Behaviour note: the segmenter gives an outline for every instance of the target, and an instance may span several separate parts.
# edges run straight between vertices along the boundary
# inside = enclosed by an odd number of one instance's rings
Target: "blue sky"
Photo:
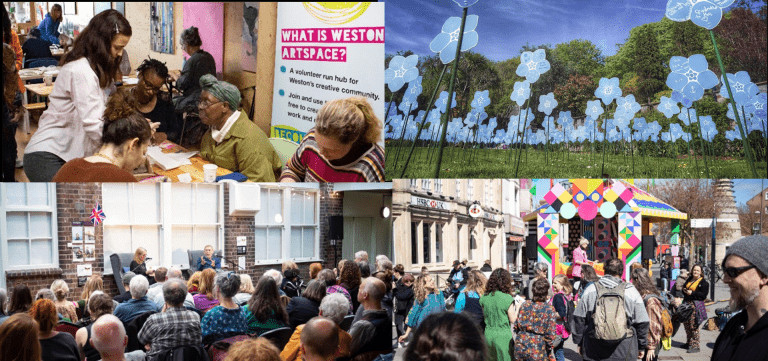
[[[605,56],[615,55],[617,49],[616,44],[625,42],[631,28],[644,24],[661,20],[664,16],[667,0],[503,0],[481,0],[469,8],[469,14],[479,15],[478,35],[480,44],[472,50],[480,53],[492,60],[499,61],[517,57],[522,46],[528,43],[532,45],[550,44],[554,45],[576,39],[587,39],[600,47]],[[386,18],[387,34],[386,49],[387,55],[402,50],[411,50],[421,55],[432,55],[428,44],[439,33],[443,23],[449,16],[461,16],[461,8],[450,0],[386,0]]]
[[[734,195],[737,205],[740,206],[757,194],[764,188],[768,187],[768,180],[762,179],[734,179]],[[533,204],[538,204],[538,202],[549,190],[549,179],[536,179],[537,193],[533,200]],[[645,189],[645,185],[651,180],[645,179],[637,179],[634,183],[644,189]],[[660,179],[655,181],[657,185],[668,180]],[[559,181],[565,180],[567,179],[555,179],[555,184]]]

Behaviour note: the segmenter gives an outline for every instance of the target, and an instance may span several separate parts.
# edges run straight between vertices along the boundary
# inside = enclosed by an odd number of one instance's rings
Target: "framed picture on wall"
[[[64,15],[76,15],[77,13],[77,3],[75,2],[64,2],[63,5],[63,11]]]

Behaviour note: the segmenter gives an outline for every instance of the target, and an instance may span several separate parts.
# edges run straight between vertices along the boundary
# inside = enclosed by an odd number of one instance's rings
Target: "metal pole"
[[[716,260],[715,255],[716,257],[716,218],[713,214],[712,223],[712,234],[711,247],[710,258],[711,262],[710,269],[710,299],[715,302],[715,283],[716,265],[715,267]]]

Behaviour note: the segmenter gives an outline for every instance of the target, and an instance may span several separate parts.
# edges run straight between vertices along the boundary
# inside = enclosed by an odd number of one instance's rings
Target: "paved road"
[[[700,353],[688,354],[686,349],[682,349],[682,345],[686,342],[686,334],[682,325],[672,340],[672,349],[666,351],[662,350],[659,356],[659,360],[709,361],[710,359],[715,342],[720,331],[710,331],[700,328]],[[715,287],[715,300],[720,301],[707,307],[709,317],[715,316],[715,309],[727,306],[730,297],[729,288],[720,280]],[[565,344],[565,356],[567,360],[574,361],[581,361],[582,359],[577,352],[577,347],[569,337]],[[404,360],[404,348],[398,348],[394,360],[399,361]],[[658,275],[658,267],[654,267],[654,277]],[[397,335],[394,331],[392,335]]]

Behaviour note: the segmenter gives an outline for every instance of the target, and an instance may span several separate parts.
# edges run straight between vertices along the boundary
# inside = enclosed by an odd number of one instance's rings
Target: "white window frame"
[[[442,179],[435,179],[435,193],[438,194],[442,194],[442,189],[443,185],[442,183]]]
[[[174,266],[183,269],[188,269],[182,264],[172,264],[173,240],[173,227],[178,226],[187,226],[191,224],[179,223],[174,223],[172,214],[173,210],[173,183],[158,184],[159,200],[158,206],[160,214],[158,223],[146,223],[140,224],[104,222],[104,237],[106,237],[107,229],[113,227],[129,227],[132,239],[133,239],[133,226],[145,227],[158,227],[158,258],[156,264],[163,266]],[[192,184],[194,193],[199,187],[216,187],[218,192],[218,202],[217,222],[203,225],[208,226],[216,226],[217,240],[213,246],[223,254],[225,254],[224,229],[224,189],[223,184],[209,185],[211,184]],[[104,275],[112,275],[112,267],[107,265],[109,257],[114,251],[104,248]],[[129,199],[134,198],[129,195],[134,192],[136,184],[129,183],[117,186],[128,186]],[[111,186],[106,183],[102,185],[102,195]],[[193,207],[195,207],[196,198],[193,198]],[[129,212],[133,211],[133,207],[129,207]],[[193,236],[195,224],[193,220]],[[178,188],[184,183],[178,183]],[[105,238],[102,244],[106,244]],[[187,265],[192,268],[195,265]]]
[[[3,240],[0,243],[0,270],[2,274],[0,278],[0,287],[5,287],[5,271],[53,268],[59,267],[59,250],[57,209],[56,192],[56,187],[55,183],[50,183],[46,184],[48,192],[47,205],[21,206],[14,206],[7,204],[6,197],[8,184],[0,184],[0,219],[0,238]],[[51,245],[52,253],[51,257],[52,263],[44,264],[17,265],[13,266],[8,265],[8,233],[7,214],[11,212],[25,212],[29,218],[29,213],[49,213],[50,217],[51,233]],[[24,184],[28,194],[30,184]],[[28,238],[30,243],[33,238]],[[32,244],[27,244],[30,249]]]
[[[264,229],[277,228],[281,229],[281,257],[277,259],[257,259],[258,251],[255,252],[254,259],[256,265],[271,265],[280,264],[286,260],[290,260],[296,262],[313,262],[320,261],[320,207],[321,195],[318,185],[310,186],[305,185],[301,187],[288,187],[274,183],[272,184],[260,184],[262,189],[273,190],[277,190],[281,192],[282,212],[283,222],[279,225],[273,225],[257,224],[254,216],[254,229]],[[314,224],[288,224],[287,219],[291,214],[291,198],[292,192],[312,193],[315,197]],[[289,257],[291,242],[291,233],[293,227],[299,227],[303,228],[315,226],[314,237],[314,254],[310,257]],[[265,197],[261,197],[263,202]]]
[[[457,200],[461,199],[461,190],[462,180],[458,179],[456,181],[455,179],[456,194],[456,198]]]
[[[422,190],[426,192],[431,191],[431,179],[423,179],[421,180],[422,186]]]
[[[411,190],[416,190],[417,188],[417,179],[413,178],[412,177],[409,181],[409,185]]]
[[[467,201],[473,201],[474,193],[474,180],[470,179],[468,180],[467,181]]]

